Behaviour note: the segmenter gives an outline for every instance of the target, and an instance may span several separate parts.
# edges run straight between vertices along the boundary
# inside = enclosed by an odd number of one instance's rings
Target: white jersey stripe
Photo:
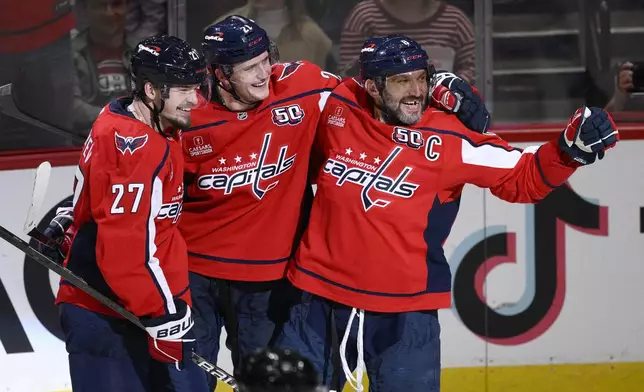
[[[158,215],[161,209],[163,202],[163,182],[159,177],[155,177],[153,184],[153,188],[151,194],[151,211],[148,223],[148,230],[149,258],[147,261],[149,268],[158,286],[161,290],[166,302],[166,309],[168,313],[173,314],[177,312],[169,285],[156,255],[157,248],[155,243],[156,237],[156,226],[155,219]]]
[[[461,154],[463,163],[471,165],[488,167],[492,168],[509,169],[514,168],[524,154],[533,154],[538,150],[539,146],[532,146],[528,147],[522,152],[518,150],[509,151],[501,147],[488,144],[477,146],[473,145],[468,141],[463,138]]]

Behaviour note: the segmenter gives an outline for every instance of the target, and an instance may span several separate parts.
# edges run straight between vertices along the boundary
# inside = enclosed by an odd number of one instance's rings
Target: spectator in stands
[[[27,114],[49,124],[65,130],[71,130],[73,91],[73,69],[70,31],[76,23],[70,1],[42,0],[3,0],[0,15],[0,85],[12,83],[11,94],[18,109]]]
[[[126,19],[126,40],[129,46],[133,47],[144,38],[156,35],[163,33],[167,33],[168,26],[167,19],[167,0],[128,0],[128,9]]]
[[[620,67],[620,69],[615,81],[615,89],[612,97],[604,109],[609,112],[632,111],[640,111],[644,110],[644,100],[641,96],[634,100],[631,91],[635,88],[633,80],[633,71],[634,63],[626,61]]]
[[[355,6],[345,21],[340,44],[340,73],[347,76],[357,76],[357,62],[363,42],[369,37],[393,34],[403,34],[419,42],[428,53],[435,67],[439,69],[451,71],[471,83],[475,80],[475,46],[473,26],[470,20],[460,9],[438,0],[364,0]]]
[[[339,43],[344,22],[346,17],[350,12],[361,0],[344,0],[340,1],[334,0],[306,0],[306,6],[309,14],[324,31],[333,42]]]
[[[235,9],[219,18],[216,22],[222,20],[231,15],[238,15],[250,18],[267,31],[268,37],[277,44],[282,62],[301,60],[306,60],[325,68],[330,56],[332,42],[317,24],[308,16],[303,0],[249,0],[245,6]]]
[[[105,104],[117,97],[128,93],[131,88],[130,82],[129,59],[132,49],[125,41],[125,24],[127,8],[127,0],[86,0],[88,24],[88,28],[77,35],[73,41],[74,61],[76,69],[74,110],[74,131],[83,134],[87,134],[92,124]]]
[[[125,27],[127,44],[133,47],[144,38],[168,32],[168,23],[167,0],[127,0],[127,9]],[[75,5],[78,22],[76,28],[80,31],[87,30],[89,22],[87,16],[87,4],[88,0],[76,0]]]

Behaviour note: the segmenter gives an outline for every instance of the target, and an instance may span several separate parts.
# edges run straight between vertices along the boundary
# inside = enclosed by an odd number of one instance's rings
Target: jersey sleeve
[[[558,148],[556,139],[539,146],[533,146],[522,149],[513,147],[496,135],[490,133],[482,134],[464,130],[452,139],[453,149],[451,149],[452,161],[442,176],[443,186],[448,189],[468,183],[484,188],[489,188],[494,195],[508,202],[525,203],[536,203],[564,182],[573,174],[578,164],[571,160]]]
[[[169,146],[155,145],[148,140],[148,135],[132,137],[121,137],[117,133],[97,141],[98,154],[91,159],[93,168],[90,172],[89,185],[91,192],[90,208],[97,227],[96,254],[97,265],[107,284],[122,302],[126,309],[138,316],[157,316],[175,311],[172,295],[163,269],[164,259],[157,251],[158,241],[155,219],[163,205],[163,185],[162,170],[169,157]]]
[[[278,82],[285,81],[297,87],[297,90],[306,91],[317,91],[315,90],[331,91],[342,82],[342,77],[322,69],[318,65],[302,60],[298,61],[275,64],[274,72]]]
[[[317,184],[319,174],[324,163],[325,159],[324,153],[325,151],[324,141],[322,132],[324,132],[324,126],[321,120],[312,145],[311,152],[309,160],[309,166],[308,179],[311,184]]]

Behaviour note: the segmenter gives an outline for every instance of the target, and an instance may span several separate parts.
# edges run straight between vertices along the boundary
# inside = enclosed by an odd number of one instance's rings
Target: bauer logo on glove
[[[194,323],[190,307],[181,301],[178,305],[177,313],[160,317],[155,319],[144,321],[145,329],[152,338],[162,340],[177,340],[182,338],[192,327]]]
[[[609,114],[603,110],[595,107],[589,107],[583,106],[577,110],[570,119],[568,124],[561,135],[559,143],[560,148],[574,160],[580,164],[585,165],[593,163],[596,158],[602,159],[606,151],[614,146],[619,140],[619,134],[616,126],[613,120]]]

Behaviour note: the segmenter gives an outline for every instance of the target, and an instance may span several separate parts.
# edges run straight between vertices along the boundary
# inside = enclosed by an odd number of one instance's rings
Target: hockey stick
[[[26,242],[19,238],[4,227],[0,226],[0,237],[48,269],[54,272],[98,301],[123,317],[141,329],[145,330],[145,328],[139,319],[120,305],[113,301],[94,289],[83,280],[71,271],[47,257],[33,248]],[[213,364],[193,351],[191,355],[194,363],[206,372],[231,387],[234,391],[238,391],[235,379],[223,369]]]
[[[141,329],[145,330],[145,328],[138,318],[121,306],[90,286],[81,278],[68,269],[58,264],[32,247],[26,242],[9,231],[0,225],[0,237],[15,247],[40,264],[52,271],[97,300]],[[192,361],[203,370],[229,386],[235,391],[238,391],[236,382],[232,376],[222,369],[211,363],[196,353],[192,351],[191,356]]]
[[[94,289],[68,269],[58,264],[33,248],[27,243],[0,225],[0,238],[2,238],[42,265],[56,273],[103,304],[133,323],[138,327],[144,329],[144,327],[136,316]],[[46,236],[35,227],[48,185],[51,171],[51,166],[49,162],[45,161],[36,169],[32,199],[23,229],[26,234],[40,243],[52,249],[56,249],[61,244]],[[10,95],[10,85],[0,86],[0,114],[4,114],[58,135],[66,137],[82,145],[86,139],[43,122],[20,111]],[[236,382],[232,376],[224,370],[211,363],[193,351],[190,357],[194,363],[209,374],[231,387],[234,391],[238,391]]]

